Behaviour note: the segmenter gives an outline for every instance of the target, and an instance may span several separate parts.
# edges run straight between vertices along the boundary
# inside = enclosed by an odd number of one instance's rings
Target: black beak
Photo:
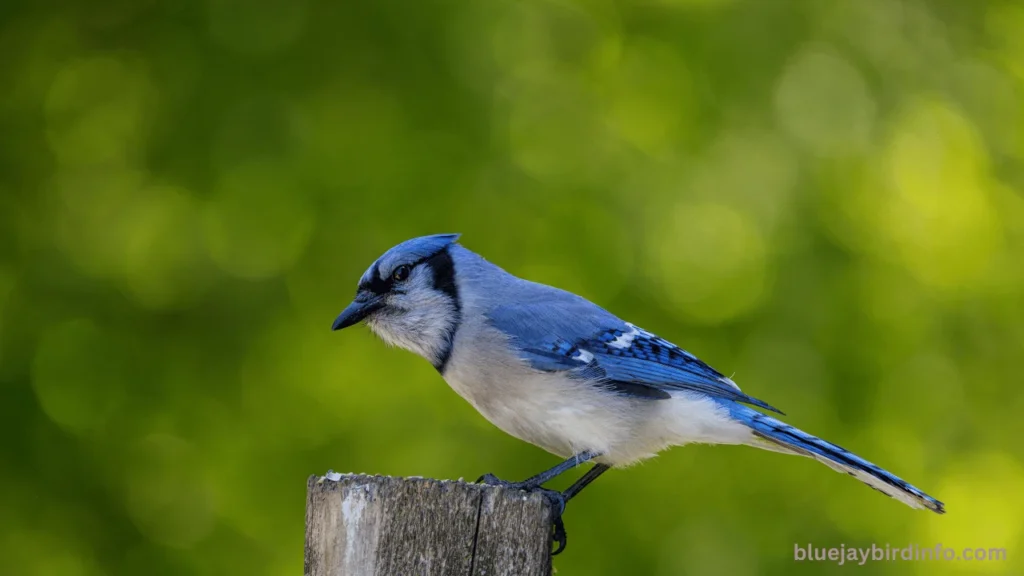
[[[332,330],[338,330],[346,328],[355,324],[361,321],[384,306],[383,300],[380,296],[360,294],[351,304],[346,307],[336,319],[332,326]]]

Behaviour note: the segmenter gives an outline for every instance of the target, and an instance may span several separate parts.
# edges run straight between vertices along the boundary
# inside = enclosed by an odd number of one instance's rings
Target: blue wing
[[[551,372],[564,371],[573,376],[598,381],[618,392],[632,396],[660,399],[668,399],[671,391],[687,391],[752,405],[782,414],[779,410],[762,401],[744,394],[732,381],[688,352],[660,337],[620,320],[592,303],[578,297],[553,305],[526,304],[499,307],[488,315],[493,325],[511,336],[522,356],[536,369]]]

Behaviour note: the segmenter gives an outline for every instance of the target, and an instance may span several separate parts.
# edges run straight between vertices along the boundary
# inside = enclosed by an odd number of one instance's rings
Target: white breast
[[[566,457],[587,450],[606,452],[630,436],[632,428],[627,401],[589,389],[586,383],[551,374],[504,369],[499,373],[488,373],[453,362],[445,376],[450,386],[468,401],[489,421],[508,434],[541,447],[559,456]]]

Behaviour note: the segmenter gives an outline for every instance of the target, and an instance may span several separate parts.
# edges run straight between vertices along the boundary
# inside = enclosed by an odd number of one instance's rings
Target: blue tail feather
[[[945,512],[944,504],[893,474],[837,445],[819,438],[745,406],[733,403],[728,407],[733,418],[751,428],[758,439],[767,444],[761,447],[804,455],[820,461],[837,470],[854,476],[869,486],[912,507],[928,509],[940,514]]]

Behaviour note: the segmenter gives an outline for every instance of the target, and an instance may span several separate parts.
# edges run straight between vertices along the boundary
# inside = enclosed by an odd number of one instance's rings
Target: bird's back
[[[608,311],[583,297],[555,287],[520,278],[491,263],[479,255],[459,245],[452,245],[451,250],[458,272],[460,293],[467,315],[476,314],[478,320],[494,322],[497,316],[506,315],[503,319],[515,328],[517,336],[526,339],[543,339],[551,336],[552,332],[594,332],[605,327],[624,327],[626,323]],[[508,313],[513,309],[523,312],[521,316]]]

